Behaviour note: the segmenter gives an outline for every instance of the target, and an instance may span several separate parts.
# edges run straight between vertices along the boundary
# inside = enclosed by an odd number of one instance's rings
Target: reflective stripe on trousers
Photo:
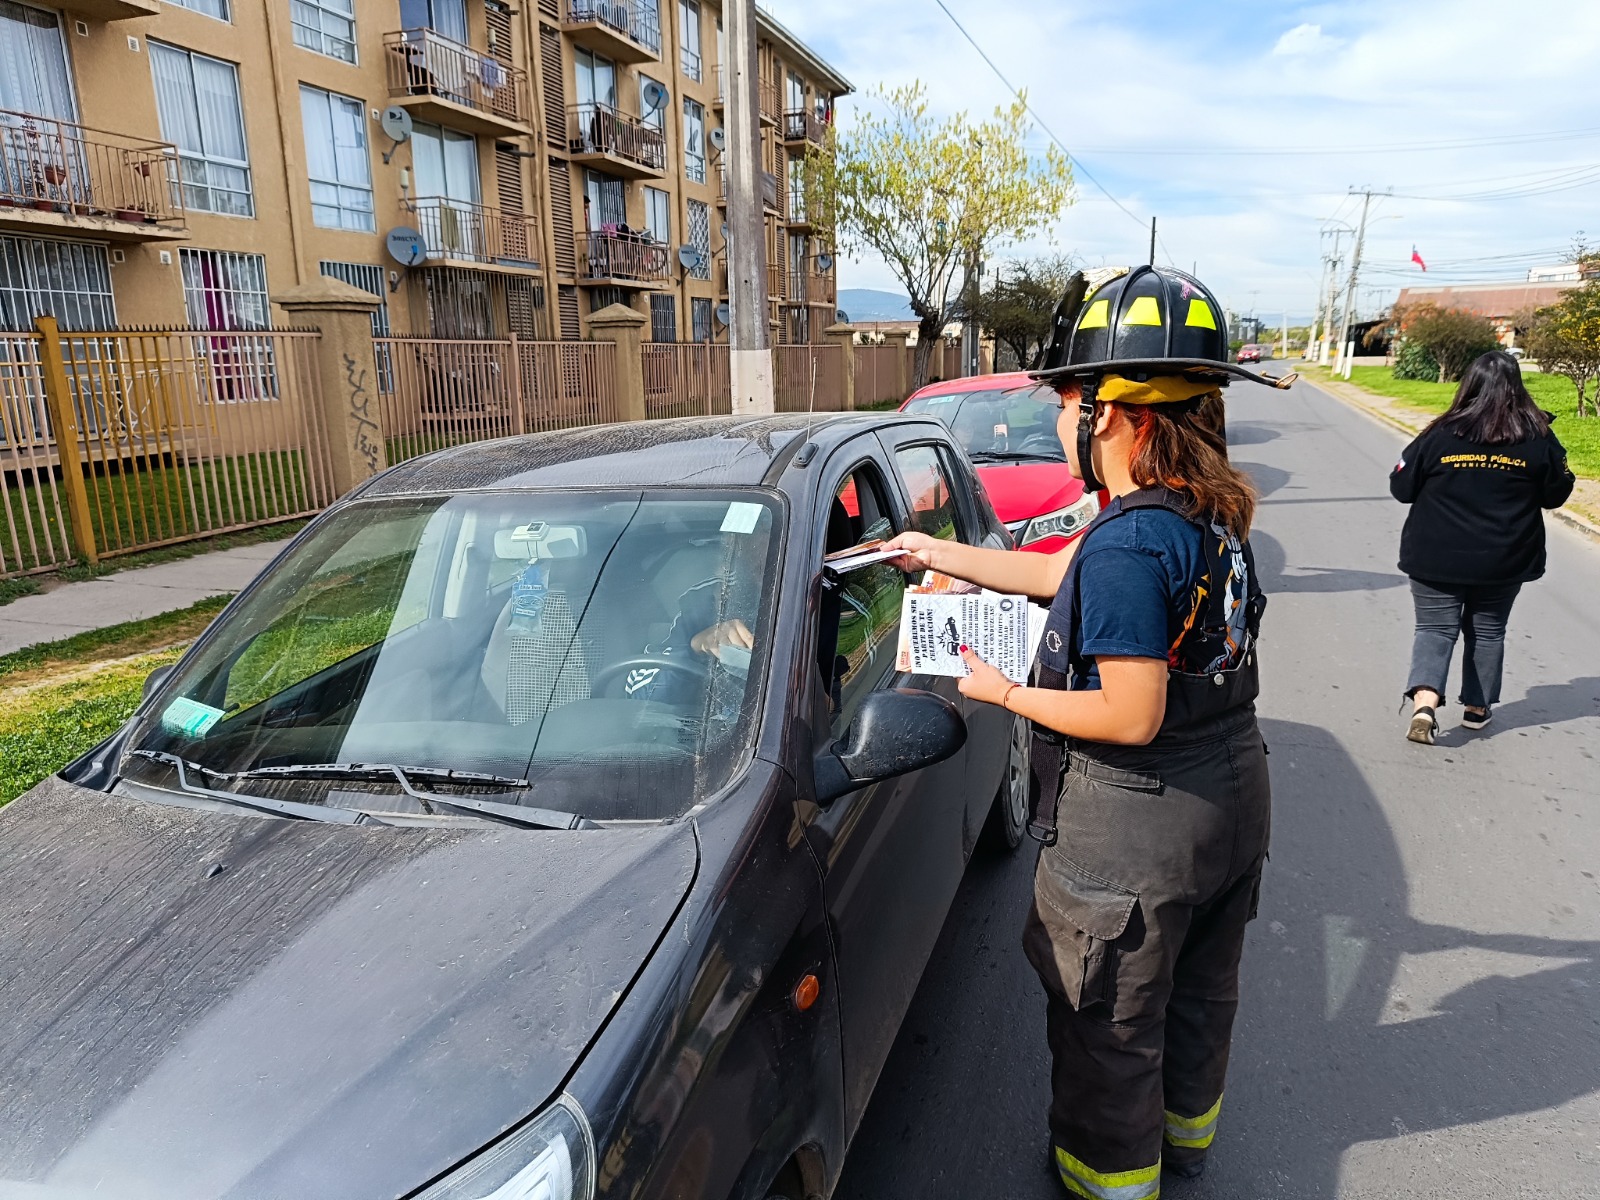
[[[1160,1162],[1146,1168],[1112,1173],[1098,1173],[1057,1145],[1055,1149],[1056,1164],[1062,1181],[1071,1192],[1093,1200],[1156,1200],[1160,1193]]]
[[[1194,1149],[1204,1149],[1209,1147],[1214,1138],[1222,1100],[1220,1096],[1206,1113],[1196,1117],[1183,1117],[1169,1110],[1164,1111],[1165,1127],[1164,1135],[1166,1141],[1173,1146]]]

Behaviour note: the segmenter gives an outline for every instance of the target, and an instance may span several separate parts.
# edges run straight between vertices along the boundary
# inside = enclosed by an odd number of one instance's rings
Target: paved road
[[[1271,749],[1276,822],[1263,902],[1245,957],[1242,1006],[1221,1129],[1205,1180],[1165,1183],[1169,1200],[1600,1197],[1600,657],[1600,547],[1552,521],[1550,575],[1524,592],[1512,617],[1504,698],[1489,736],[1456,728],[1457,707],[1433,750],[1405,743],[1396,711],[1412,634],[1408,591],[1394,564],[1403,512],[1386,488],[1402,437],[1302,382],[1287,396],[1249,385],[1230,389],[1234,458],[1249,468],[1265,495],[1254,543],[1271,598],[1263,647],[1263,728]],[[1035,856],[1027,846],[1010,862],[974,862],[859,1132],[838,1195],[846,1200],[925,1200],[1062,1196],[1044,1167],[1047,1080],[1042,997],[1017,944]]]

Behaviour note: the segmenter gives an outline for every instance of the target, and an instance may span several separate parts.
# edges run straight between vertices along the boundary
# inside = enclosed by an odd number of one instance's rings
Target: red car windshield
[[[1024,461],[1065,461],[1065,453],[1056,430],[1060,409],[1055,392],[1048,387],[1024,385],[911,398],[904,410],[940,418],[951,430],[975,462]]]

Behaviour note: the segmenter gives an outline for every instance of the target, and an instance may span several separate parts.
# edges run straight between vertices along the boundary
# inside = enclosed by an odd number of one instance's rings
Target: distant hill
[[[845,289],[838,291],[837,307],[845,312],[852,322],[914,320],[915,316],[910,307],[907,297],[898,293],[868,289]]]

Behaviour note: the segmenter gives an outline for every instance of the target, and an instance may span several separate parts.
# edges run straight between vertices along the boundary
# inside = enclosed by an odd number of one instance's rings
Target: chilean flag
[[[1410,261],[1415,263],[1425,272],[1427,269],[1426,264],[1418,252],[1414,245]]]

